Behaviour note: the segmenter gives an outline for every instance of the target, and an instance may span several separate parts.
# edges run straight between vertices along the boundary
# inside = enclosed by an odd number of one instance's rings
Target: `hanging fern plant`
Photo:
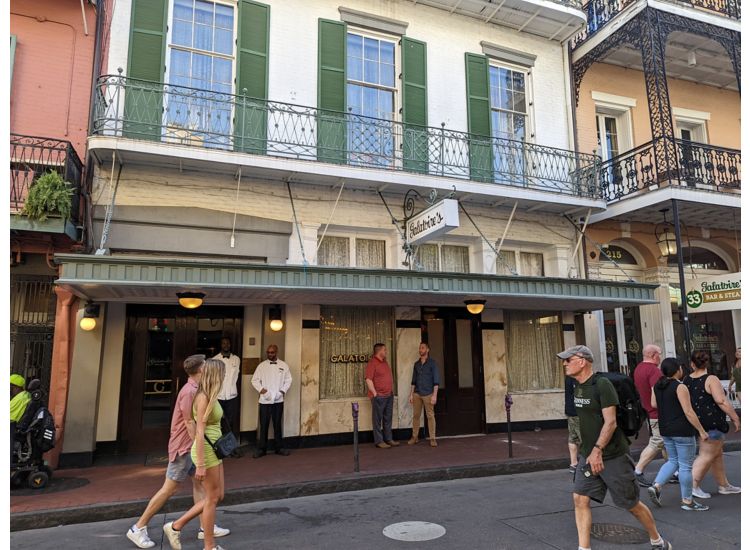
[[[70,183],[66,182],[58,172],[49,171],[36,179],[31,185],[22,213],[33,220],[44,221],[51,215],[58,216],[66,219],[70,217],[73,191]]]

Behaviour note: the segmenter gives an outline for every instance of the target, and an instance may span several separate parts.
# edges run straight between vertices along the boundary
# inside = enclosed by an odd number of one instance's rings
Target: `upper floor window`
[[[526,77],[525,72],[495,65],[490,65],[489,69],[491,120],[492,131],[493,137],[497,137],[525,141],[527,136],[526,132],[528,111],[527,106]]]
[[[173,85],[194,88],[198,90],[223,94],[231,94],[233,89],[235,14],[233,5],[202,0],[174,0],[168,42],[168,82]],[[231,132],[231,101],[203,92],[195,93],[177,89],[168,94],[166,107],[168,131],[176,137],[182,139],[199,139],[228,144],[228,136]],[[212,135],[208,140],[203,133]]]
[[[397,87],[396,70],[396,39],[378,35],[353,32],[348,32],[346,52],[347,60],[347,111],[354,116],[348,125],[348,149],[351,162],[356,163],[388,165],[392,163],[395,149],[394,134],[390,121],[395,120]],[[372,117],[367,119],[358,117]]]

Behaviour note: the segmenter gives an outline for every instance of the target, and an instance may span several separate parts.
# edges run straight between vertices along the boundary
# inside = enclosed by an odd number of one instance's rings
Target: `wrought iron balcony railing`
[[[587,15],[587,23],[583,30],[572,39],[572,48],[575,48],[596,34],[629,5],[634,4],[637,0],[589,0],[582,8]],[[689,5],[696,9],[722,15],[734,19],[740,20],[740,0],[676,0],[675,3],[681,5]]]
[[[669,186],[678,186],[712,192],[726,192],[739,194],[741,189],[741,151],[676,139],[672,145],[668,142],[657,143],[657,140],[653,140],[602,163],[600,173],[602,193],[608,203],[615,202],[634,194]],[[677,159],[676,166],[667,170],[657,168],[657,146],[670,147]]]
[[[72,221],[77,222],[79,215],[80,190],[83,169],[81,161],[74,148],[70,142],[56,139],[10,134],[10,213],[20,213],[23,209],[27,195],[32,184],[38,177],[47,172],[52,171],[59,173],[63,179],[71,184],[73,192],[71,210]]]
[[[121,76],[104,76],[97,81],[93,135],[126,137],[206,148],[239,151],[254,154],[411,172],[509,185],[554,192],[567,195],[600,198],[597,182],[598,157],[504,138],[481,136],[440,128],[420,126],[348,113],[326,111],[314,108],[192,88],[131,79]]]

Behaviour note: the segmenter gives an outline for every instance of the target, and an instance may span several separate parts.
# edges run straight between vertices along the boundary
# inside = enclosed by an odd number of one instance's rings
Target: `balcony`
[[[741,151],[676,139],[674,145],[677,158],[677,167],[667,172],[658,173],[656,169],[657,146],[669,146],[653,140],[602,163],[600,174],[602,193],[608,204],[630,197],[636,194],[671,186],[675,186],[715,193],[727,193],[739,195],[741,187]]]
[[[56,139],[10,134],[10,209],[12,230],[27,230],[66,234],[74,240],[78,239],[75,228],[79,220],[79,206],[83,167],[78,155],[70,142]],[[70,221],[52,217],[44,222],[37,222],[20,215],[30,188],[35,179],[49,171],[58,172],[64,180],[70,183],[73,190]]]
[[[574,49],[581,45],[601,31],[611,21],[628,8],[637,4],[637,0],[589,0],[582,8],[587,15],[587,22],[583,30],[572,39],[570,46]],[[710,14],[723,16],[729,19],[740,21],[740,0],[685,0],[673,1],[665,0],[664,4],[690,8]]]
[[[741,207],[741,151],[677,139],[672,142],[657,139],[644,144],[602,163],[600,174],[602,194],[608,205],[606,211],[592,214],[590,222],[595,223],[606,220],[651,223],[661,218],[660,210],[670,208],[672,199],[679,200],[681,215],[686,223],[708,228],[735,230]],[[675,161],[659,162],[666,155]],[[657,168],[671,165],[672,168]]]
[[[252,163],[267,170],[266,175],[281,171],[283,161],[306,161],[287,168],[288,173],[306,172],[311,182],[314,176],[333,178],[338,167],[356,167],[359,171],[339,177],[361,178],[376,186],[391,181],[385,173],[406,173],[410,176],[394,183],[405,185],[421,185],[415,175],[432,177],[431,181],[424,180],[423,186],[462,187],[461,192],[524,196],[536,194],[538,202],[560,203],[560,196],[587,200],[581,202],[602,208],[596,174],[599,157],[508,139],[473,135],[444,128],[424,127],[348,113],[324,111],[311,107],[268,101],[192,88],[135,80],[120,76],[105,76],[98,80],[94,105],[94,123],[89,145],[94,154],[105,147],[96,143],[96,138],[127,138],[143,150],[149,143],[157,143],[158,154],[167,157],[181,154],[180,167],[199,158],[212,163],[210,170],[220,170],[223,163],[235,162],[244,169]],[[118,139],[118,155],[127,153],[127,146]],[[186,152],[185,147],[203,152]],[[239,160],[229,158],[239,152]],[[363,169],[376,169],[363,175]],[[471,181],[471,189],[462,183]],[[106,150],[101,159],[108,158]]]

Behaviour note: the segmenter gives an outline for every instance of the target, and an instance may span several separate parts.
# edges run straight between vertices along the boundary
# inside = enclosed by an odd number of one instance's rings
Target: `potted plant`
[[[65,219],[70,218],[73,191],[70,183],[64,181],[61,175],[54,171],[49,171],[36,179],[32,184],[27,195],[22,213],[32,220],[44,221],[51,215],[58,216]]]

